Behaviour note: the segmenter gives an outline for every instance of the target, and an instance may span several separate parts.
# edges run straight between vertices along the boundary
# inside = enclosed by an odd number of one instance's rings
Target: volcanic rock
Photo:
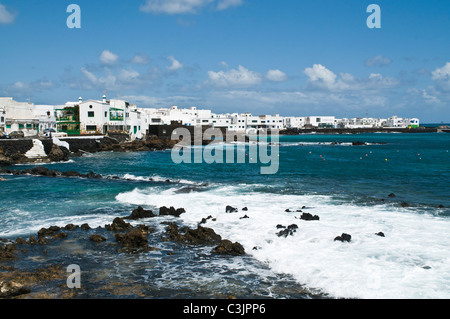
[[[302,219],[308,221],[315,220],[319,220],[319,216],[315,215],[313,216],[312,214],[308,213],[302,213],[302,216],[301,214],[300,219]]]
[[[241,244],[237,242],[233,243],[229,240],[225,239],[220,242],[220,244],[213,249],[212,252],[222,255],[231,255],[236,256],[245,254],[245,250]]]
[[[111,225],[105,225],[105,227],[107,230],[116,231],[124,231],[130,229],[134,227],[129,223],[126,223],[122,218],[118,217],[116,217]]]
[[[139,207],[132,211],[131,215],[123,218],[125,219],[127,219],[136,220],[141,218],[145,218],[154,217],[158,215],[153,214],[152,210],[146,210],[139,206]]]
[[[334,241],[349,242],[351,241],[351,235],[344,233],[342,233],[341,236],[339,236],[335,237]]]

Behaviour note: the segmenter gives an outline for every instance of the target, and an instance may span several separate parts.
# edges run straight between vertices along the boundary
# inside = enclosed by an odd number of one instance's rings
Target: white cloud
[[[42,79],[30,82],[17,81],[12,84],[0,85],[0,93],[10,96],[23,97],[30,98],[34,93],[38,93],[53,89],[55,86],[52,80],[45,79]]]
[[[183,68],[183,64],[181,63],[172,56],[168,56],[167,58],[170,62],[171,60],[171,65],[166,68],[171,71],[175,71],[180,69]]]
[[[331,89],[336,86],[336,74],[329,70],[321,64],[314,64],[312,68],[305,68],[304,73],[309,77],[308,82],[314,85],[314,86]]]
[[[277,82],[281,82],[286,81],[288,77],[287,76],[285,73],[280,70],[276,69],[277,70],[269,70],[266,75],[266,78],[271,81]]]
[[[261,83],[261,76],[258,72],[251,71],[244,67],[239,64],[238,69],[233,69],[226,71],[222,71],[216,72],[212,71],[208,71],[208,75],[210,82],[219,87],[244,87],[256,85]]]
[[[146,0],[146,3],[140,7],[141,11],[149,13],[162,14],[176,14],[195,13],[199,9],[212,2],[214,0]]]
[[[439,68],[438,68],[432,72],[432,80],[434,80],[439,88],[445,91],[450,91],[450,62],[447,62],[443,67]]]
[[[224,10],[232,7],[236,7],[242,5],[243,3],[243,1],[241,0],[222,0],[218,2],[217,6],[217,10]]]
[[[389,65],[392,61],[392,60],[386,57],[379,55],[376,56],[371,58],[366,59],[365,64],[365,65],[370,67],[377,66],[385,66]]]
[[[356,78],[352,75],[348,73],[340,73],[339,76],[321,64],[315,64],[312,68],[307,68],[303,71],[308,77],[308,82],[309,88],[331,91],[369,90],[377,90],[395,87],[399,83],[396,79],[389,77],[384,77],[378,73],[371,73],[368,78]]]
[[[105,50],[100,54],[99,58],[102,63],[109,65],[115,64],[118,60],[118,55],[115,54],[108,50]]]
[[[81,68],[81,71],[86,78],[91,82],[94,84],[97,83],[97,77],[91,72],[84,68]]]
[[[429,104],[439,104],[441,102],[439,98],[435,96],[428,93],[426,89],[423,89],[422,92],[422,96],[426,103]]]
[[[139,72],[138,72],[134,70],[128,70],[122,69],[119,73],[118,77],[121,81],[125,81],[126,82],[136,80],[138,79],[140,75]]]
[[[132,58],[131,63],[138,64],[148,64],[150,62],[150,58],[145,54],[137,54]]]
[[[4,5],[0,4],[0,24],[8,24],[13,23],[17,15],[9,11],[8,10]]]
[[[167,14],[171,15],[180,14],[192,14],[198,12],[209,5],[213,6],[214,4],[216,10],[226,10],[226,9],[239,6],[243,4],[243,0],[146,0],[145,4],[140,6],[140,11],[156,14]]]

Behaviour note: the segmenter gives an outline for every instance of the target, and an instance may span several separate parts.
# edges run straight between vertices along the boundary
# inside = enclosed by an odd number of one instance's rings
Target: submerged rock
[[[27,294],[30,293],[30,289],[19,283],[14,281],[1,281],[0,284],[0,298],[4,298],[7,299],[15,297],[23,294]]]
[[[94,242],[101,242],[106,241],[106,238],[98,234],[94,234],[90,236],[90,240]]]
[[[236,256],[245,254],[245,250],[243,246],[239,243],[237,242],[233,243],[229,240],[225,239],[220,242],[220,244],[213,249],[212,252],[223,255],[231,255]]]
[[[116,240],[121,243],[123,247],[132,248],[147,248],[148,246],[148,240],[147,235],[149,234],[145,232],[138,228],[134,228],[125,234],[116,234]]]
[[[180,230],[176,223],[168,223],[168,225],[166,228],[166,232],[171,240],[181,244],[194,245],[210,245],[219,244],[222,239],[220,235],[216,234],[213,229],[204,227],[198,225],[197,229],[192,229],[184,227]],[[184,234],[182,233],[184,230]]]
[[[116,217],[113,221],[113,223],[109,225],[109,224],[104,226],[107,230],[116,231],[124,231],[133,228],[133,226],[129,223],[125,222],[122,218],[118,217]]]

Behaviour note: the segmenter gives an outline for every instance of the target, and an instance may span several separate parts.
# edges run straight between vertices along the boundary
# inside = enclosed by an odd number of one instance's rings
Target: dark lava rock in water
[[[221,241],[219,245],[214,248],[212,252],[223,255],[231,255],[236,256],[245,254],[245,250],[241,244],[237,242],[233,243],[229,240],[226,240],[226,239]]]
[[[319,216],[310,214],[311,213],[302,213],[301,217],[299,218],[307,221],[315,220],[319,220]]]
[[[226,209],[226,213],[231,213],[238,212],[238,209],[231,206],[228,206],[227,204]]]
[[[351,235],[344,233],[342,233],[341,236],[339,236],[335,237],[334,241],[349,242],[351,241]]]
[[[135,220],[142,218],[146,218],[158,216],[154,214],[153,213],[151,210],[146,210],[139,206],[138,208],[134,209],[130,215],[126,217],[124,217],[124,219],[128,219]]]

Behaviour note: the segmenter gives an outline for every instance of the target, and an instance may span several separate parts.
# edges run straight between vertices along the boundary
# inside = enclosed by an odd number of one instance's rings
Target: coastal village
[[[200,126],[224,129],[241,134],[251,134],[261,129],[273,130],[277,131],[299,129],[359,129],[382,128],[418,128],[420,123],[418,118],[405,118],[394,116],[387,118],[337,118],[333,116],[321,116],[307,115],[303,116],[257,115],[249,113],[235,113],[217,114],[207,109],[199,109],[195,107],[184,108],[175,106],[164,108],[143,108],[122,99],[108,99],[104,94],[100,100],[92,99],[84,100],[80,96],[77,101],[68,102],[63,105],[36,105],[30,102],[19,102],[10,97],[0,97],[0,134],[3,138],[7,137],[31,137],[49,135],[60,137],[75,136],[108,136],[121,133],[129,141],[145,139],[152,132],[152,128],[174,125],[192,127]]]

